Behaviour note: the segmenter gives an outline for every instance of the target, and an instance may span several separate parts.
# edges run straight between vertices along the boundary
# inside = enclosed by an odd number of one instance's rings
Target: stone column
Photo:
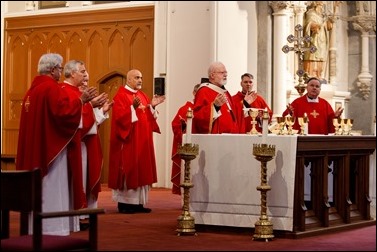
[[[287,86],[290,90],[293,86],[294,82],[288,71],[288,56],[281,51],[282,46],[286,43],[286,39],[290,32],[289,28],[290,26],[290,17],[292,14],[290,7],[290,1],[270,1],[269,4],[273,9],[274,27],[273,33],[274,35],[273,46],[274,50],[273,61],[273,85],[274,89],[273,98],[273,110],[275,115],[281,115],[286,108],[287,100]]]
[[[361,32],[361,36],[362,54],[361,71],[358,76],[358,80],[357,85],[362,96],[365,100],[369,98],[370,93],[371,81],[373,77],[369,70],[369,32],[375,32],[376,24],[376,15],[369,15],[365,8],[360,8],[357,13],[363,13],[360,15],[358,15],[351,18],[352,24],[354,29]]]

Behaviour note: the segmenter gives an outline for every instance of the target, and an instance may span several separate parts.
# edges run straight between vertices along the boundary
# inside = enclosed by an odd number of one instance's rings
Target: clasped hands
[[[85,103],[86,103],[93,99],[93,98],[97,96],[97,91],[95,87],[89,87],[84,90],[83,90],[81,95],[80,98],[84,104]]]

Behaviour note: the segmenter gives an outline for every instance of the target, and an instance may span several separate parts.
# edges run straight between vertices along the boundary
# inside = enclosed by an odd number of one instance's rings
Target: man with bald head
[[[141,71],[134,69],[127,72],[127,81],[125,86],[119,88],[113,100],[114,100],[111,122],[111,126],[109,164],[109,173],[108,184],[109,188],[113,189],[113,200],[118,202],[118,211],[125,214],[144,213],[148,213],[152,210],[143,206],[148,203],[148,193],[153,183],[157,183],[157,174],[153,138],[153,132],[160,133],[160,130],[156,120],[158,113],[155,107],[165,101],[165,96],[155,96],[151,99],[141,90],[143,78]]]

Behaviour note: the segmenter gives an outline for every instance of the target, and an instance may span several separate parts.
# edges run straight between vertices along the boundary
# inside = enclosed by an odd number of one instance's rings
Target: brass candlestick
[[[257,160],[261,162],[261,185],[257,186],[257,190],[261,192],[261,209],[260,216],[259,220],[255,224],[255,231],[253,236],[253,240],[263,239],[263,240],[267,241],[270,239],[274,238],[273,231],[273,224],[268,220],[267,211],[267,191],[271,190],[271,187],[267,183],[267,169],[266,165],[268,161],[272,160],[275,155],[275,145],[259,144],[253,144],[253,154]]]
[[[178,153],[185,162],[184,181],[180,186],[184,188],[182,214],[177,218],[178,222],[177,230],[178,235],[185,234],[196,235],[195,224],[195,218],[190,215],[189,208],[190,190],[193,186],[190,180],[190,164],[191,160],[195,159],[199,152],[199,146],[196,144],[187,143],[178,147]]]

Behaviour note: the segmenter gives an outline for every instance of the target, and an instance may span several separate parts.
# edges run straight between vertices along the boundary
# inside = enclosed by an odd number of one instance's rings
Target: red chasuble
[[[120,87],[114,97],[114,103],[112,109],[109,162],[109,175],[108,184],[109,188],[124,190],[124,178],[126,181],[127,189],[135,189],[142,186],[149,185],[157,182],[157,174],[153,138],[153,132],[161,133],[159,127],[149,107],[150,101],[146,94],[139,90],[135,93],[129,90],[124,87]],[[134,96],[140,97],[141,102],[140,106],[136,109],[137,121],[132,122],[131,109]]]
[[[17,170],[31,170],[36,168],[40,168],[44,177],[47,174],[50,166],[57,156],[75,137],[80,121],[81,115],[82,103],[80,98],[72,99],[66,91],[54,80],[48,76],[37,76],[34,79],[30,88],[27,92],[23,100],[21,114],[19,136],[16,167]]]
[[[193,127],[192,129],[193,133],[206,134],[235,133],[239,133],[239,130],[236,117],[234,113],[232,98],[228,91],[210,83],[205,83],[200,86],[195,96],[195,99],[193,113]],[[214,101],[218,93],[225,93],[227,97],[228,103],[222,105],[219,111],[222,114],[214,120],[213,117]]]
[[[174,137],[173,136],[172,153],[171,159],[172,161],[172,165],[171,182],[173,183],[172,192],[174,194],[181,194],[180,186],[181,162],[181,157],[177,152],[178,146],[182,145],[182,137],[185,132],[186,134],[186,127],[182,128],[182,123],[187,123],[187,112],[189,108],[193,109],[193,103],[189,101],[184,105],[180,108],[171,123]]]
[[[252,118],[249,116],[245,117],[244,114],[243,107],[244,109],[244,96],[245,96],[242,92],[238,91],[237,94],[232,97],[234,106],[235,115],[236,115],[239,127],[239,132],[242,133],[246,133],[250,132],[252,128],[252,123],[251,125]],[[257,95],[257,97],[255,101],[250,104],[249,105],[250,108],[255,108],[265,110],[263,109],[267,108],[269,115],[269,123],[271,122],[273,114],[272,110],[271,110],[266,102],[261,95]],[[257,131],[261,133],[262,133],[262,128],[260,122],[257,122],[256,127]]]
[[[82,162],[81,139],[82,132],[82,128],[79,128],[74,136],[70,142],[67,146],[68,168],[69,174],[72,181],[72,186],[74,193],[74,209],[78,209],[87,207],[86,197],[83,185]],[[81,96],[81,92],[78,87],[65,83],[61,83],[62,88],[66,90],[71,100],[75,100]],[[84,108],[84,105],[81,107]]]
[[[318,102],[308,102],[307,94],[303,96],[298,98],[294,100],[291,104],[294,109],[294,116],[297,118],[293,127],[294,129],[301,130],[298,122],[297,117],[304,117],[304,113],[306,113],[309,121],[308,126],[308,134],[324,134],[326,135],[330,133],[334,133],[335,131],[332,120],[335,116],[334,111],[329,103],[324,99],[318,97]],[[283,112],[283,116],[287,116],[289,113],[288,108]]]

